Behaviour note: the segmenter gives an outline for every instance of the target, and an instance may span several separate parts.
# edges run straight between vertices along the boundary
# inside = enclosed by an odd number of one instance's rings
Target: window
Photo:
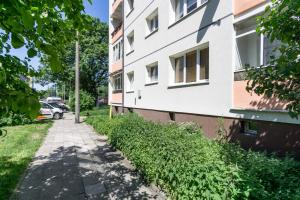
[[[135,90],[134,89],[133,85],[134,83],[134,72],[131,72],[127,73],[128,82],[127,91],[128,92]]]
[[[134,8],[134,0],[128,0],[128,4],[129,12],[127,13],[130,13]]]
[[[196,75],[197,68],[196,70],[197,66],[196,67],[197,63],[197,51],[193,51],[191,52],[186,54],[186,81],[187,83],[192,82],[196,82],[196,76],[197,74]]]
[[[209,78],[209,49],[207,48],[200,50],[200,69],[199,73],[200,80],[208,80]]]
[[[279,52],[274,51],[280,44],[279,40],[271,43],[269,39],[265,37],[261,34],[256,33],[255,29],[256,27],[255,17],[248,20],[236,25],[236,51],[235,55],[236,59],[235,60],[236,70],[244,70],[245,66],[256,67],[269,64],[271,57],[275,57],[279,56]]]
[[[270,62],[272,57],[278,58],[280,55],[280,53],[277,48],[281,45],[281,42],[277,40],[273,42],[271,42],[268,38],[264,37],[263,46],[263,63],[264,65],[268,65]]]
[[[184,0],[175,0],[175,17],[176,21],[183,17],[184,15]]]
[[[256,135],[257,135],[258,131],[257,123],[254,121],[242,121],[241,124],[241,132],[245,134]]]
[[[148,29],[147,34],[149,34],[157,30],[158,28],[158,10],[156,9],[151,15],[147,17],[146,22],[147,20],[147,27]]]
[[[114,92],[122,90],[122,73],[120,73],[118,74],[113,76],[112,79],[112,84],[113,90]]]
[[[190,13],[197,8],[202,5],[209,1],[207,0],[172,0],[173,8],[175,15],[175,20],[173,21],[177,21],[186,15]]]
[[[197,0],[187,0],[187,13],[189,13],[195,9],[197,8]]]
[[[133,31],[127,36],[128,44],[128,53],[132,52],[133,50],[134,52],[134,31]]]
[[[121,59],[122,59],[123,55],[123,40],[122,40],[116,44],[113,48],[113,61],[117,61]]]
[[[199,50],[194,50],[174,59],[174,71],[175,75],[174,82],[177,83],[194,83],[198,82],[207,81],[209,78],[209,49],[207,46],[206,48],[198,49]]]
[[[184,80],[184,57],[182,56],[183,57],[176,58],[175,61],[175,83],[182,83]]]
[[[156,83],[158,80],[158,64],[157,63],[147,66],[147,78],[146,82],[149,83]]]

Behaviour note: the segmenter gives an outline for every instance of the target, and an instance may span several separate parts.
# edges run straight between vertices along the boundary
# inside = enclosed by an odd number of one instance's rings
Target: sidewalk
[[[107,143],[107,138],[104,136],[98,136],[87,124],[74,124],[74,116],[67,113],[64,120],[55,121],[54,125],[50,130],[43,144],[37,153],[35,158],[28,170],[16,193],[12,199],[29,200],[43,200],[54,199],[73,200],[96,199],[166,199],[163,193],[162,193],[155,188],[150,186],[146,186],[132,167],[127,160],[123,158],[120,154],[112,149]]]

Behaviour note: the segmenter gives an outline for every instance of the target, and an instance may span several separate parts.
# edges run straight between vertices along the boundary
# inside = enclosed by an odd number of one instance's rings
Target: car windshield
[[[59,108],[59,105],[56,103],[49,103],[50,105],[54,107]]]
[[[54,108],[50,105],[45,103],[42,103],[41,107],[44,109],[52,109]]]

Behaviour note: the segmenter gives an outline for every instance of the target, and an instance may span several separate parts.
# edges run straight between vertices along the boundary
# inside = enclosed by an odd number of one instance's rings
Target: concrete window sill
[[[207,85],[209,84],[209,80],[202,80],[204,81],[200,81],[191,83],[180,83],[172,85],[170,85],[169,84],[168,89],[172,89],[185,87],[189,87],[203,85]]]

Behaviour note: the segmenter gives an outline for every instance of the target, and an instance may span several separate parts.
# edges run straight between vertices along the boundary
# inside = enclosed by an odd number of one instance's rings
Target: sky
[[[89,4],[87,0],[84,0],[85,12],[90,15],[100,19],[100,21],[108,23],[109,17],[109,10],[108,3],[109,5],[109,0],[93,0],[93,5]],[[24,59],[27,54],[27,52],[26,48],[22,48],[18,49],[14,49],[10,52],[14,55],[20,58],[20,59]],[[39,58],[35,57],[36,58],[31,59],[30,65],[37,69],[40,63],[39,62]],[[35,84],[34,87],[39,90],[43,90],[48,88],[48,86],[44,87],[43,87],[39,85]]]

